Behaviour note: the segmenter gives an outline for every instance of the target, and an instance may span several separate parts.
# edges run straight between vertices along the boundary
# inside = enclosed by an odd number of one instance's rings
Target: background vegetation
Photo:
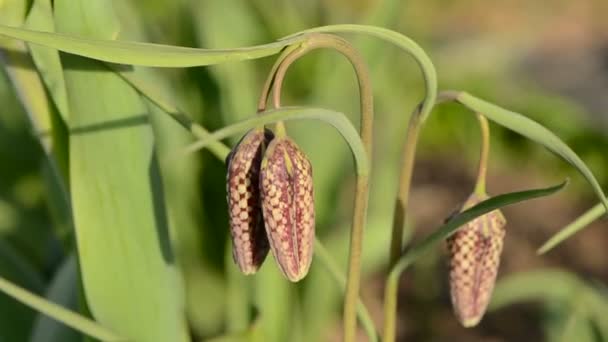
[[[204,48],[230,48],[264,43],[303,29],[327,24],[360,23],[382,26],[407,34],[424,48],[436,64],[441,89],[464,89],[535,119],[558,134],[587,162],[605,189],[608,184],[608,111],[608,25],[603,18],[608,8],[604,0],[515,2],[506,5],[474,0],[446,3],[437,0],[420,2],[382,1],[186,0],[114,1],[115,19],[107,8],[87,20],[90,27],[116,27],[115,33],[99,29],[97,38],[115,38]],[[602,220],[546,255],[537,256],[535,251],[546,239],[597,201],[580,176],[548,152],[497,126],[492,126],[492,149],[487,190],[492,194],[545,185],[571,176],[572,186],[556,196],[504,209],[508,223],[505,249],[492,309],[477,329],[464,330],[452,316],[448,295],[445,255],[441,249],[424,259],[401,281],[398,337],[403,340],[520,341],[603,341],[608,323],[608,268],[606,223]],[[339,340],[341,293],[325,269],[315,261],[306,280],[296,285],[285,282],[270,258],[256,277],[242,277],[237,271],[230,255],[225,197],[225,165],[208,152],[160,163],[174,230],[171,237],[184,282],[188,327],[201,340],[247,329],[252,310],[261,312],[256,326],[264,341],[306,341]],[[75,241],[65,201],[19,96],[24,89],[15,89],[5,68],[0,71],[0,276],[72,309],[85,311],[74,252]],[[363,297],[378,324],[381,316],[382,293],[400,153],[409,114],[425,93],[416,65],[394,48],[368,38],[355,37],[352,41],[370,65],[376,105],[375,155],[364,259]],[[432,232],[466,197],[473,186],[479,141],[475,118],[452,104],[436,109],[423,130],[412,192],[411,223],[416,226],[416,237]],[[272,58],[214,66],[161,70],[159,84],[198,122],[212,130],[252,115]],[[354,178],[351,154],[332,129],[308,122],[288,123],[289,133],[309,156],[314,169],[318,235],[345,270]],[[288,73],[283,100],[285,104],[314,105],[351,113],[354,122],[358,122],[357,86],[350,69],[339,55],[325,51],[307,56]],[[83,336],[42,316],[0,292],[0,341],[81,341]],[[162,128],[157,146],[168,159],[191,140],[190,135],[162,115],[155,115],[153,125]],[[160,285],[151,279],[150,291]],[[111,284],[99,283],[100,292]],[[87,68],[77,60],[69,62]]]

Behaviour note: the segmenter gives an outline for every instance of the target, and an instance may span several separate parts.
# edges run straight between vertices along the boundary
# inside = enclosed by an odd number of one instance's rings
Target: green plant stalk
[[[299,47],[284,57],[280,62],[274,76],[270,76],[269,79],[274,78],[273,93],[273,106],[277,109],[281,107],[280,103],[282,86],[287,70],[295,61],[309,52],[317,49],[326,48],[333,49],[346,57],[353,67],[358,81],[360,97],[361,128],[360,135],[368,160],[371,161],[373,124],[373,94],[368,70],[364,60],[349,42],[337,36],[325,34],[311,34]],[[361,274],[361,259],[363,235],[366,219],[369,194],[369,172],[362,174],[357,173],[357,178],[354,205],[353,223],[351,233],[348,274],[344,304],[344,340],[348,342],[354,341],[356,332],[356,313]],[[277,128],[283,128],[282,122],[278,123]]]
[[[423,49],[415,42],[411,39],[395,31],[380,27],[367,25],[343,24],[339,25],[332,25],[317,27],[292,34],[281,39],[291,39],[309,33],[351,33],[366,34],[390,43],[396,46],[413,57],[420,68],[424,77],[426,94],[422,104],[421,110],[423,120],[427,117],[431,111],[435,102],[437,94],[437,74],[432,62]]]
[[[207,146],[214,141],[218,141],[246,130],[263,125],[273,123],[284,120],[305,119],[317,119],[329,123],[337,129],[348,143],[355,156],[357,168],[361,173],[368,169],[368,164],[363,145],[356,132],[346,117],[340,113],[328,111],[324,109],[308,108],[295,108],[283,107],[283,108],[261,113],[261,115],[223,128],[210,134],[196,143],[187,148],[186,152],[191,152]],[[366,312],[365,308],[361,309],[362,304],[357,296],[356,312],[359,312],[359,317],[363,324],[363,326],[372,341],[377,339],[372,337],[373,323]],[[326,262],[332,258],[328,255],[321,255],[320,258],[333,275],[336,280],[345,279],[344,275],[339,275],[339,271],[335,272],[337,268]],[[219,159],[223,160],[227,154],[225,155],[216,155]],[[320,242],[316,240],[316,248],[319,248]]]
[[[421,108],[419,105],[410,117],[406,134],[406,139],[402,155],[402,164],[400,169],[399,186],[395,203],[395,208],[393,218],[393,223],[389,256],[389,268],[393,266],[396,261],[401,255],[404,230],[406,222],[410,188],[413,173],[417,143],[420,129],[422,125],[421,116]]]
[[[151,83],[147,82],[136,73],[121,71],[117,65],[105,63],[104,65],[113,71],[133,87],[139,93],[156,105],[166,113],[174,120],[188,131],[195,137],[199,139],[203,139],[209,136],[209,132],[203,127],[194,121],[174,104],[170,99],[164,96],[162,92]],[[224,158],[231,151],[227,146],[218,141],[213,141],[208,147],[211,152],[220,159]]]
[[[510,193],[496,196],[481,202],[459,214],[429,235],[399,258],[390,270],[385,287],[384,300],[384,315],[383,342],[390,342],[395,341],[396,333],[396,322],[397,296],[399,279],[403,271],[417,260],[421,256],[443,241],[452,234],[467,223],[480,216],[499,208],[512,204],[531,199],[550,195],[562,189],[567,185],[568,181],[552,187]]]
[[[308,107],[283,107],[279,109],[269,110],[258,116],[247,119],[224,127],[211,133],[186,147],[182,150],[182,154],[187,154],[192,153],[208,146],[219,140],[232,136],[261,125],[265,125],[275,123],[279,121],[300,120],[319,120],[332,126],[337,130],[347,143],[353,152],[356,168],[358,173],[365,174],[369,171],[369,162],[362,142],[357,131],[352,125],[346,116],[342,113],[322,108]]]
[[[593,189],[596,195],[600,200],[604,210],[608,210],[608,200],[597,180],[589,168],[573,150],[553,133],[538,123],[518,113],[510,111],[461,91],[444,91],[439,95],[438,102],[449,101],[456,101],[475,112],[482,113],[487,118],[543,146],[575,167]],[[545,252],[571,236],[582,229],[602,214],[599,208],[595,207],[578,219],[558,232],[541,248]]]
[[[425,111],[425,103],[420,104],[422,105],[417,106],[411,115],[408,124],[408,128],[406,132],[406,139],[402,153],[402,162],[400,170],[399,182],[399,186],[396,198],[391,239],[391,244],[389,254],[389,270],[393,266],[396,261],[401,255],[403,247],[403,238],[407,217],[407,210],[409,202],[409,196],[415,161],[417,143],[419,135],[425,120],[430,113],[432,106]],[[454,93],[450,92],[442,92],[436,100],[437,103],[453,100]]]
[[[116,341],[127,341],[123,338],[118,336],[114,333],[103,327],[97,323],[87,318],[51,302],[32,293],[0,277],[0,290],[6,294],[16,299],[22,303],[56,320],[85,334],[107,342]]]
[[[318,258],[330,274],[343,290],[346,288],[347,280],[344,274],[340,270],[339,266],[334,261],[331,255],[323,245],[319,239],[315,239],[315,258]],[[369,313],[363,302],[359,299],[357,303],[357,313],[370,342],[377,342],[378,340],[377,332]]]
[[[258,102],[257,110],[258,114],[264,112],[267,107],[267,101],[275,81],[275,77],[278,69],[285,59],[287,57],[295,50],[301,46],[301,43],[297,44],[288,45],[279,56],[273,65],[264,84],[262,92]],[[280,121],[276,123],[276,130],[275,134],[279,136],[286,136],[286,129],[284,123]],[[280,107],[275,106],[276,109]],[[307,35],[304,39],[308,38]]]
[[[478,121],[481,135],[481,139],[480,156],[478,167],[478,172],[474,191],[477,195],[482,196],[486,195],[486,179],[489,153],[490,149],[490,135],[489,124],[487,118],[481,114],[477,112],[476,117]]]
[[[418,106],[410,118],[402,158],[402,164],[400,176],[400,183],[394,210],[389,266],[390,270],[398,261],[402,254],[404,229],[406,221],[410,190],[415,160],[415,154],[419,133],[423,124],[423,119],[421,110],[421,106]],[[481,144],[477,178],[474,190],[476,194],[485,195],[486,189],[486,178],[489,149],[490,137],[488,120],[482,115],[477,112],[477,116],[481,135]],[[398,276],[391,276],[397,279],[390,279],[390,274],[385,291],[385,316],[384,341],[393,341],[395,337],[394,334],[395,329],[394,325],[397,308],[397,296]],[[437,100],[438,103],[451,99],[450,94],[443,94],[443,92]]]
[[[272,67],[264,84],[258,103],[257,111],[260,113],[266,111],[267,107],[267,102],[269,97],[275,81],[275,77],[278,69],[285,59],[288,56],[295,50],[301,47],[302,42],[297,44],[288,45],[282,52],[276,60]],[[303,36],[303,42],[305,42],[309,36]]]

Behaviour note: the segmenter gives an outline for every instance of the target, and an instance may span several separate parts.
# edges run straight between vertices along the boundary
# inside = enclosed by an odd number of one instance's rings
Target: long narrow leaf
[[[358,133],[343,113],[321,108],[301,107],[283,107],[279,109],[266,111],[261,115],[235,123],[218,130],[206,137],[187,147],[184,152],[189,153],[205,147],[217,141],[260,125],[264,125],[283,120],[294,120],[309,119],[320,120],[335,127],[350,147],[355,158],[358,174],[367,174],[369,171],[369,162],[366,157],[366,153]]]
[[[571,223],[564,227],[541,246],[538,250],[538,254],[543,254],[549,251],[562,242],[579,231],[583,229],[601,217],[605,215],[606,209],[602,203],[598,203]]]
[[[169,239],[167,211],[152,132],[148,120],[149,112],[140,95],[114,73],[110,71],[100,62],[71,55],[62,55],[70,112],[70,176],[74,219],[82,278],[87,302],[94,317],[101,323],[129,339],[142,342],[189,341],[184,314],[183,293]],[[90,27],[85,18],[113,16],[110,3],[99,0],[95,4],[90,0],[55,0],[57,31],[75,34],[93,34],[97,37],[109,38],[117,30],[112,27]]]
[[[553,133],[538,123],[518,113],[510,111],[475,97],[465,92],[460,92],[455,99],[472,110],[481,113],[491,120],[540,144],[552,152],[561,157],[580,172],[590,185],[605,208],[608,209],[608,201],[599,183],[589,168],[573,150]],[[595,209],[592,213],[586,216],[575,224],[567,227],[553,237],[543,250],[545,251],[571,236],[578,231],[584,228],[583,224],[590,223],[589,218],[598,214],[599,210]]]
[[[296,37],[272,43],[242,48],[210,50],[148,43],[89,38],[73,35],[36,31],[0,25],[0,35],[53,48],[65,52],[99,60],[114,63],[161,67],[182,67],[201,66],[243,60],[260,58],[278,53],[285,46],[302,41],[304,37]]]
[[[440,242],[443,241],[461,227],[470,221],[488,212],[516,203],[550,195],[562,189],[567,185],[568,180],[558,185],[546,188],[537,189],[515,192],[494,196],[464,211],[456,216],[427,237],[404,254],[395,265],[391,271],[390,277],[398,277],[404,269],[410,265],[422,255]]]
[[[78,306],[78,291],[79,278],[77,261],[75,255],[72,255],[67,257],[58,269],[52,280],[50,285],[46,292],[46,296],[47,300],[58,304],[71,310],[76,310]],[[82,337],[78,332],[67,326],[62,324],[43,314],[39,314],[31,332],[30,342],[72,342],[81,341]]]
[[[117,341],[127,341],[123,338],[118,336],[112,332],[92,321],[78,314],[64,308],[32,293],[27,291],[20,287],[0,277],[0,291],[1,291],[38,311],[55,319],[69,326],[86,334],[108,342]]]

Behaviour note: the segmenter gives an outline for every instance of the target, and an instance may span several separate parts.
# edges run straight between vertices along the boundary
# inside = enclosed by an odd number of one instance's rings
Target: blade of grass
[[[219,48],[223,46],[249,46],[252,42],[259,41],[262,37],[262,29],[254,17],[255,12],[251,11],[248,3],[240,0],[208,0],[203,2],[197,2],[193,5],[193,9],[200,46],[211,48]],[[255,73],[255,66],[251,63],[230,63],[221,64],[209,69],[218,85],[220,94],[221,120],[225,122],[231,122],[243,119],[250,109],[256,106],[258,95],[258,80]],[[221,16],[217,16],[220,12],[225,13]]]
[[[186,115],[170,98],[166,96],[160,86],[154,82],[149,82],[155,79],[150,77],[145,77],[146,74],[122,71],[113,64],[107,64],[108,67],[115,72],[132,86],[137,91],[161,109],[175,121],[197,138],[202,139],[209,136],[209,132],[203,127],[192,120],[190,116]],[[231,150],[219,141],[213,141],[207,148],[222,161]]]
[[[303,37],[296,37],[272,43],[242,48],[210,50],[157,44],[90,38],[86,38],[72,34],[52,33],[23,29],[4,25],[0,25],[0,35],[49,47],[65,52],[112,63],[160,67],[183,67],[200,66],[265,57],[278,53],[284,47],[301,41]]]
[[[46,299],[52,302],[59,304],[68,309],[75,310],[78,308],[78,290],[79,277],[76,256],[72,255],[67,257],[57,270],[45,294]],[[31,332],[30,338],[30,342],[73,342],[82,341],[82,336],[77,332],[67,326],[62,324],[43,314],[39,314]]]
[[[156,152],[161,168],[164,192],[168,210],[169,227],[172,244],[183,278],[186,298],[185,309],[190,329],[194,336],[206,336],[211,332],[221,331],[224,324],[226,290],[226,282],[219,270],[209,260],[205,241],[213,240],[208,233],[216,226],[205,221],[204,197],[201,196],[201,189],[206,188],[209,177],[201,177],[201,173],[206,171],[206,163],[199,158],[186,158],[170,163],[165,162],[175,150],[193,140],[192,134],[180,126],[164,109],[148,98],[143,99],[149,111],[149,116],[154,136]],[[133,77],[162,95],[162,101],[171,104],[175,103],[179,92],[174,82],[169,81],[167,74],[158,69],[136,66],[127,71],[116,64],[105,64],[123,76],[123,80]],[[131,2],[113,2],[121,27],[117,39],[124,40],[146,41],[141,14]]]
[[[598,203],[582,215],[566,226],[561,229],[540,247],[537,252],[539,254],[543,254],[549,251],[568,238],[603,216],[605,215],[606,209],[603,203]]]
[[[258,116],[227,126],[196,142],[185,149],[183,153],[190,153],[205,147],[211,143],[258,126],[272,123],[283,120],[296,120],[309,119],[320,120],[332,126],[337,129],[344,139],[350,146],[355,159],[358,174],[369,174],[369,162],[366,156],[365,149],[361,141],[358,133],[343,113],[321,108],[303,107],[281,107],[280,109],[270,110]]]
[[[33,61],[53,100],[64,122],[68,121],[68,108],[64,77],[59,54],[57,50],[33,44],[27,44],[32,57]],[[24,27],[28,29],[49,32],[54,32],[54,22],[51,3],[51,0],[34,0],[27,17]]]
[[[43,147],[46,153],[50,155],[52,152],[52,140],[48,133],[52,131],[51,120],[51,110],[49,105],[49,101],[42,82],[36,71],[36,67],[28,53],[26,45],[22,42],[3,38],[5,39],[0,39],[0,59],[5,67],[20,100],[26,110],[34,131],[39,136]],[[2,8],[4,12],[0,18],[0,23],[6,23],[7,21],[20,24],[25,18],[7,18],[13,10],[16,15],[20,15],[22,5],[20,1],[11,1]]]
[[[28,291],[0,277],[0,290],[24,304],[48,316],[73,328],[86,334],[107,342],[118,341],[126,341],[126,339],[118,336],[112,332],[92,321],[78,314],[66,309]]]
[[[31,265],[23,255],[7,241],[2,237],[0,240],[0,275],[5,278],[19,284],[30,291],[38,292],[42,292],[44,285],[42,276],[36,268]],[[26,307],[7,296],[0,294],[0,340],[13,341],[18,341],[25,340],[29,334],[34,318],[34,313]],[[0,202],[0,206],[4,203]]]
[[[456,100],[474,111],[481,113],[489,119],[501,125],[538,143],[562,158],[572,166],[577,169],[590,185],[605,208],[608,209],[608,201],[599,183],[591,171],[587,166],[574,151],[553,133],[538,123],[518,113],[507,110],[488,102],[475,97],[465,92],[459,92],[451,94]],[[590,223],[595,215],[599,215],[599,209],[594,209],[574,224],[570,225],[563,229],[553,237],[548,245],[543,246],[543,251],[547,251],[554,246],[568,238],[585,227],[583,224]]]
[[[572,273],[557,269],[545,269],[519,273],[507,277],[498,282],[494,291],[494,295],[488,309],[494,311],[513,304],[530,301],[540,301],[547,304],[563,303],[570,311],[579,310],[581,314],[594,322],[602,336],[608,336],[608,300],[601,292]]]
[[[71,143],[70,148],[70,174],[74,220],[85,295],[93,316],[103,324],[129,339],[142,342],[189,341],[183,309],[183,290],[173,257],[168,234],[168,219],[157,157],[155,156],[153,136],[147,117],[149,113],[139,94],[101,63],[64,53],[62,59],[69,98]],[[91,17],[112,17],[112,7],[106,2],[58,0],[55,4],[57,31],[107,38],[115,34],[116,27],[91,27],[85,19]]]

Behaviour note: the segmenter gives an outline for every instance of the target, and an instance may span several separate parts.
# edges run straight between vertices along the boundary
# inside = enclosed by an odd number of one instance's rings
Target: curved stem
[[[396,46],[412,56],[420,68],[425,80],[425,85],[426,95],[422,103],[421,114],[424,121],[433,108],[437,95],[437,75],[433,63],[423,49],[414,41],[401,33],[377,26],[349,24],[341,24],[339,25],[331,25],[313,28],[292,34],[281,39],[291,39],[304,34],[324,32],[327,33],[351,33],[366,34],[380,39],[390,43]]]
[[[365,147],[362,142],[357,131],[347,117],[342,113],[322,108],[304,107],[283,107],[279,109],[268,110],[260,115],[226,126],[209,134],[184,148],[181,155],[188,154],[209,146],[220,140],[256,127],[282,121],[308,119],[319,120],[332,126],[337,130],[347,143],[354,156],[357,174],[363,175],[367,175],[370,169]]]
[[[286,47],[279,57],[278,57],[269,74],[264,84],[263,89],[258,102],[258,108],[257,110],[259,114],[265,111],[267,107],[267,101],[273,86],[275,83],[275,78],[278,70],[280,66],[287,57],[295,50],[300,47],[300,44],[294,44]],[[275,124],[276,132],[277,136],[286,136],[286,128],[283,121],[280,121]],[[280,108],[280,104],[273,107],[276,109]],[[304,40],[308,39],[309,36],[305,36]]]
[[[479,195],[485,195],[486,191],[486,179],[488,159],[490,147],[490,137],[489,124],[487,118],[479,113],[475,113],[478,120],[481,136],[481,140],[480,157],[478,167],[478,171],[477,178],[475,186],[475,193]]]
[[[424,122],[422,104],[415,109],[410,118],[404,148],[402,154],[402,165],[400,171],[399,186],[394,211],[389,262],[389,269],[393,268],[401,256],[403,249],[403,236],[406,223],[410,189],[413,174],[418,136]],[[479,122],[481,135],[481,148],[477,179],[474,192],[485,194],[486,174],[489,149],[489,129],[488,120],[482,115],[477,113],[477,118]],[[397,279],[394,279],[395,285],[388,281],[385,290],[385,310],[384,341],[393,341],[395,337],[395,328],[394,324],[397,306]],[[441,92],[435,104],[453,100],[459,95],[455,92]],[[388,277],[396,277],[392,275]]]
[[[420,129],[422,125],[421,114],[421,106],[418,106],[414,111],[410,117],[406,134],[406,140],[402,155],[402,162],[399,185],[398,191],[395,204],[389,259],[389,270],[393,268],[398,261],[402,253],[403,235],[406,222],[410,188],[414,165],[416,148]],[[387,278],[384,296],[384,316],[383,341],[391,342],[395,340],[396,327],[395,327],[397,307],[398,283],[399,274],[395,275],[392,271]]]
[[[262,92],[258,101],[257,111],[260,113],[265,111],[267,107],[267,102],[270,92],[275,81],[275,76],[279,67],[288,55],[301,46],[301,42],[300,44],[294,44],[287,46],[279,56],[272,67],[264,84]],[[310,36],[303,37],[304,41]]]
[[[359,86],[361,119],[360,126],[360,136],[364,146],[368,160],[371,161],[373,124],[373,96],[368,69],[363,59],[355,49],[344,39],[333,35],[323,34],[311,34],[299,47],[285,57],[280,63],[274,76],[273,95],[273,104],[275,108],[280,108],[281,89],[288,68],[298,59],[313,50],[324,48],[334,49],[346,57],[353,67],[357,76]],[[362,174],[358,172],[356,185],[353,220],[351,235],[348,272],[344,305],[344,340],[348,342],[354,341],[356,332],[356,313],[361,274],[361,259],[363,235],[367,211],[369,192],[369,172]]]
[[[315,239],[315,257],[320,259],[331,275],[340,286],[342,290],[344,290],[347,282],[346,277],[340,270],[339,266],[336,263],[329,252],[323,245],[319,239]],[[357,312],[362,325],[368,336],[370,342],[374,342],[378,341],[377,333],[373,321],[369,312],[362,301],[359,298],[357,306]]]

